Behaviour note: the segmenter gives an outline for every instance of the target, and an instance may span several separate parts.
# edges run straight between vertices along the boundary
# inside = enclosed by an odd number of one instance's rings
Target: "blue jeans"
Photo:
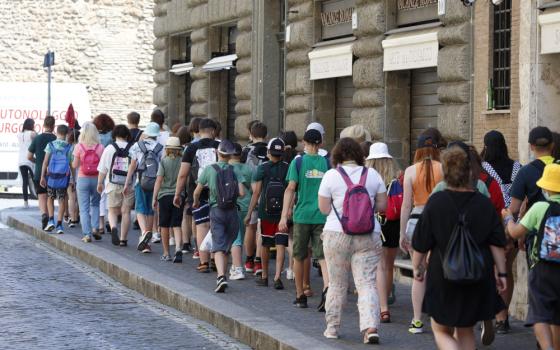
[[[100,210],[99,206],[100,202],[100,195],[97,191],[97,177],[78,177],[77,182],[76,189],[79,207],[81,227],[84,235],[92,236],[92,224],[96,227],[99,220]]]

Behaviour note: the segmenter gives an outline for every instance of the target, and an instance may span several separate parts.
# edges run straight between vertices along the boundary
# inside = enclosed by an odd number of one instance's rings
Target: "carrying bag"
[[[58,149],[54,146],[53,142],[50,142],[49,145],[51,152],[48,165],[47,172],[47,187],[54,189],[64,189],[68,187],[69,180],[70,176],[70,163],[68,159],[68,154],[72,145],[67,144],[64,148]]]
[[[144,141],[139,141],[138,143],[139,147],[143,154],[143,158],[138,167],[139,176],[140,184],[141,188],[145,191],[151,192],[154,190],[160,159],[160,153],[164,147],[161,144],[157,143],[153,150],[148,150]]]
[[[130,161],[129,150],[132,144],[133,143],[128,143],[125,148],[120,148],[114,141],[111,145],[115,148],[115,152],[112,158],[109,174],[109,181],[114,184],[120,185],[124,185],[127,177]]]
[[[217,198],[217,207],[221,209],[232,209],[237,207],[237,199],[239,195],[239,188],[237,179],[234,170],[233,166],[228,165],[223,168],[216,164],[213,164],[212,166],[216,172]]]
[[[247,146],[242,153],[241,162],[242,162],[250,166],[252,172],[254,173],[257,167],[262,164],[268,161],[267,153],[268,151],[267,144],[259,142],[252,145]]]
[[[263,163],[264,171],[264,176],[268,181],[264,193],[264,197],[265,201],[264,208],[267,215],[277,217],[281,216],[283,205],[283,200],[285,188],[285,180],[288,169],[288,164],[283,161],[279,162],[277,172],[278,176],[272,176],[271,170],[273,163],[269,162]]]
[[[387,207],[385,211],[385,216],[387,220],[391,221],[395,221],[400,220],[401,211],[403,200],[403,188],[402,183],[400,179],[393,179],[389,185],[388,191]]]
[[[549,206],[542,220],[538,231],[530,235],[527,240],[528,244],[528,253],[529,267],[532,268],[540,261],[545,261],[555,263],[560,263],[560,204],[552,201],[548,201]]]
[[[97,168],[99,164],[100,158],[101,157],[97,154],[97,150],[100,144],[97,144],[94,148],[90,149],[86,149],[83,144],[78,144],[82,151],[83,155],[80,164],[80,168],[83,174],[87,176],[97,176],[98,172]]]
[[[484,278],[485,266],[484,259],[480,248],[471,235],[465,213],[457,210],[459,213],[457,222],[454,227],[449,241],[442,259],[443,273],[445,279],[458,284],[471,284],[479,282]],[[466,211],[470,202],[475,196],[474,194],[464,207]],[[451,196],[447,194],[456,209],[457,208]]]
[[[343,168],[340,165],[337,169],[347,186],[343,202],[343,207],[342,216],[340,216],[333,204],[331,205],[335,213],[343,228],[343,232],[349,235],[358,235],[369,234],[373,232],[375,227],[375,212],[372,206],[369,193],[365,187],[368,173],[368,169],[363,166],[359,182],[354,184]]]
[[[202,173],[205,168],[217,162],[217,149],[212,147],[197,149],[195,153],[195,156],[191,165],[191,169],[189,173],[189,182],[195,185],[195,188],[199,177]]]

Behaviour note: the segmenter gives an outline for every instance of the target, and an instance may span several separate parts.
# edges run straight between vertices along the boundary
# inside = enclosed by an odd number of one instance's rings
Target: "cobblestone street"
[[[82,263],[55,250],[46,244],[17,231],[2,226],[0,233],[1,264],[0,275],[0,327],[2,334],[0,341],[0,349],[217,349],[249,349],[244,346],[209,325],[147,299],[113,281]]]

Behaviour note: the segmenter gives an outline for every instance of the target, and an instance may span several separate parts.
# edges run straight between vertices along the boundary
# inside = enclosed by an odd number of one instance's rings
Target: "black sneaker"
[[[102,237],[99,232],[94,232],[92,236],[94,237],[94,239],[98,241],[102,239]]]
[[[182,251],[177,251],[175,254],[174,258],[173,259],[173,263],[182,263],[182,253],[183,255]]]
[[[105,229],[107,232],[111,232],[111,227],[109,223],[107,221],[105,224]]]
[[[146,231],[141,235],[140,240],[137,246],[137,250],[141,251],[144,250],[150,241],[152,237],[152,232],[150,231]]]
[[[111,240],[112,244],[116,246],[120,244],[120,239],[118,234],[118,230],[117,228],[113,228],[110,230],[111,234]]]
[[[256,280],[256,284],[257,286],[268,287],[268,278],[257,278]]]
[[[140,226],[139,225],[138,220],[135,220],[133,223],[133,230],[140,230]]]
[[[182,253],[185,254],[186,254],[192,251],[192,248],[190,243],[184,243],[182,247]]]
[[[306,308],[308,307],[307,302],[307,297],[304,295],[299,296],[301,297],[297,297],[293,304],[297,307],[300,308]]]
[[[283,290],[284,288],[283,284],[280,278],[274,281],[274,289],[279,290]]]
[[[507,334],[511,331],[510,330],[509,320],[507,319],[503,321],[496,321],[495,328],[495,332],[498,334]]]
[[[217,280],[217,285],[214,291],[217,293],[224,293],[228,286],[228,284],[225,276],[219,276]]]
[[[41,220],[42,226],[42,230],[45,230],[47,225],[48,225],[48,223],[49,219],[47,214],[43,214]]]
[[[317,308],[318,312],[325,312],[325,308],[326,296],[328,289],[328,287],[322,292],[321,299],[320,303]]]
[[[212,259],[211,258],[210,265],[209,264],[210,268],[213,272],[217,272],[217,268],[215,262],[215,261],[216,260]]]
[[[120,240],[119,246],[124,247],[128,246],[127,245],[127,240]]]

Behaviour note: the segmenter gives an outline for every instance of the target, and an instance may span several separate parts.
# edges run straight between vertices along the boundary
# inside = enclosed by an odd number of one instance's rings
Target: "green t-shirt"
[[[285,180],[285,176],[282,172],[286,173],[286,171],[288,168],[288,164],[282,161],[275,162],[269,161],[258,166],[253,176],[252,182],[262,182],[261,192],[259,200],[258,213],[259,218],[274,222],[279,222],[280,218],[279,216],[270,216],[266,214],[265,207],[265,203],[266,201],[265,196],[266,192],[266,188],[271,178],[277,178]],[[265,174],[265,167],[269,167],[270,169],[268,174]]]
[[[209,191],[209,203],[210,207],[217,207],[217,198],[218,194],[217,183],[217,173],[213,166],[211,165],[206,167],[198,178],[197,183],[208,187]],[[226,162],[220,161],[216,163],[220,168],[224,168],[230,165]]]
[[[297,203],[294,211],[293,218],[294,223],[303,224],[324,224],[326,221],[326,216],[321,213],[318,207],[318,191],[323,177],[328,168],[327,160],[323,156],[316,154],[304,154],[301,163],[301,168],[299,173],[297,167],[297,158],[291,161],[286,180],[297,182]]]
[[[35,155],[35,164],[34,181],[40,181],[43,161],[45,156],[45,149],[48,143],[52,141],[56,140],[56,136],[51,133],[43,133],[36,136],[32,141],[28,149],[29,152]]]
[[[484,182],[478,179],[477,184],[477,188],[478,192],[479,192],[488,198],[490,198],[490,194]],[[443,191],[447,189],[447,184],[445,181],[441,181],[432,189],[432,194],[434,193]]]
[[[238,197],[237,203],[239,206],[239,210],[246,213],[248,209],[250,202],[252,194],[251,181],[252,175],[252,171],[249,165],[238,162],[234,162],[230,164],[234,167],[234,171],[236,175],[238,180],[243,184],[245,189],[245,193],[244,197]]]
[[[521,220],[520,223],[523,226],[528,230],[532,232],[535,232],[539,230],[542,221],[550,205],[548,202],[542,201],[534,203]],[[550,196],[550,201],[552,201],[560,203],[560,194]]]
[[[181,164],[181,157],[177,156],[173,158],[166,156],[161,160],[158,169],[157,176],[163,176],[163,181],[160,188],[158,195],[158,200],[167,195],[174,195],[176,188],[176,184]]]

